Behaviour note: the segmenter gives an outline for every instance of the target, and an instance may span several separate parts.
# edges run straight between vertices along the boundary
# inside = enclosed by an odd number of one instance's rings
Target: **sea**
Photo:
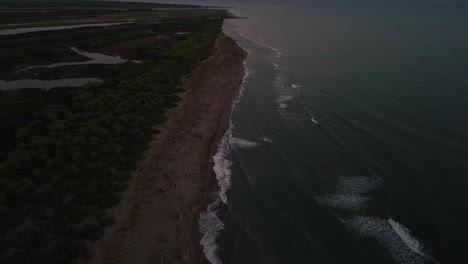
[[[213,162],[219,185],[213,190],[209,207],[200,217],[200,230],[205,234],[201,242],[210,264],[371,263],[375,264],[398,263],[439,263],[468,264],[468,6],[460,4],[352,4],[318,4],[259,6],[252,5],[233,8],[232,12],[243,18],[225,21],[224,31],[249,53],[245,65],[246,74],[238,100],[234,102],[229,129],[220,143]]]

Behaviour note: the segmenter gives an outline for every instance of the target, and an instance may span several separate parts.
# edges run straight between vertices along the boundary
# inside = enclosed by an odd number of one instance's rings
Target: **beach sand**
[[[211,158],[215,153],[218,142],[228,127],[228,121],[233,101],[238,95],[244,75],[243,63],[247,53],[225,34],[220,34],[211,57],[201,64],[184,84],[186,91],[182,96],[179,106],[168,111],[166,122],[156,136],[134,174],[132,181],[120,204],[114,209],[115,223],[107,229],[102,239],[96,243],[94,255],[90,262],[94,264],[161,263],[208,263],[199,242],[202,236],[198,229],[199,214],[206,209],[209,191],[216,182]]]

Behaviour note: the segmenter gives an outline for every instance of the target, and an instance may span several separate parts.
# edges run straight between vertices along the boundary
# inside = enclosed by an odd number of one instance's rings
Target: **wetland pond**
[[[0,80],[0,90],[11,90],[25,88],[39,88],[47,90],[56,87],[80,87],[85,85],[91,82],[99,82],[102,80],[95,78],[69,78],[67,79],[40,80],[36,79],[27,79],[11,81],[6,81]]]
[[[50,31],[67,29],[71,29],[89,27],[101,27],[118,25],[129,24],[134,22],[119,22],[117,23],[106,23],[86,24],[72,25],[62,26],[58,26],[38,27],[16,28],[12,29],[8,29],[0,30],[0,36],[10,35],[14,35],[28,33],[44,31]]]

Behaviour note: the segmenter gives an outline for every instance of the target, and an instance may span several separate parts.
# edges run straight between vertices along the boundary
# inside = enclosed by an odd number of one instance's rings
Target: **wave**
[[[265,47],[269,48],[270,49],[274,52],[275,52],[276,56],[276,58],[281,58],[281,57],[283,54],[283,52],[278,49],[273,47],[266,44],[262,41],[262,45]]]
[[[213,157],[214,166],[213,167],[219,187],[219,190],[211,195],[215,197],[214,202],[208,205],[207,211],[201,213],[199,218],[200,230],[203,234],[203,238],[199,241],[202,246],[206,257],[211,264],[221,264],[222,262],[218,255],[218,250],[219,248],[216,241],[220,233],[224,228],[224,222],[218,217],[219,213],[218,208],[223,204],[227,204],[227,192],[231,185],[231,180],[232,172],[231,167],[233,163],[229,158],[231,151],[231,147],[229,142],[232,134],[233,125],[231,119],[229,128],[223,136],[218,146],[216,154]]]
[[[229,141],[232,147],[237,148],[253,148],[258,146],[261,144],[251,141],[250,141],[243,139],[232,137],[231,137]]]
[[[358,211],[366,207],[371,197],[364,197],[356,195],[342,194],[334,194],[332,195],[327,195],[322,197],[318,197],[317,200],[320,203],[324,205],[333,207],[338,209],[352,211]]]
[[[254,72],[248,69],[246,60],[244,62],[244,75],[242,84],[237,98],[233,102],[229,119],[229,127],[218,144],[217,151],[213,158],[214,165],[213,170],[215,173],[219,188],[219,191],[213,192],[210,196],[214,202],[208,205],[207,211],[201,213],[199,218],[200,230],[203,234],[200,244],[202,245],[206,257],[211,264],[223,264],[218,254],[219,247],[217,243],[217,239],[220,233],[225,227],[224,222],[219,217],[221,208],[227,205],[227,192],[230,188],[231,184],[232,171],[231,169],[233,162],[228,158],[231,153],[231,142],[237,140],[231,136],[234,126],[232,120],[232,115],[236,106],[239,102],[245,89],[245,85],[248,81],[249,76]]]
[[[200,217],[198,222],[200,226],[199,229],[204,235],[200,242],[204,249],[203,250],[206,256],[210,263],[215,264],[221,264],[222,262],[217,254],[219,247],[216,241],[219,233],[225,228],[224,222],[220,219],[219,215],[222,202],[217,192],[212,193],[215,197],[215,201],[208,206],[207,211],[200,214]]]
[[[278,73],[275,77],[274,86],[279,89],[284,89],[285,87],[284,83],[285,83],[284,77],[282,73]]]
[[[422,256],[428,256],[424,248],[419,241],[415,238],[411,236],[410,230],[396,221],[392,219],[388,219],[389,224],[390,224],[393,229],[408,247],[414,252]]]
[[[215,173],[218,184],[221,189],[219,195],[224,203],[227,203],[227,197],[226,193],[229,188],[231,184],[231,167],[233,163],[228,157],[231,151],[231,147],[229,143],[229,139],[231,136],[231,127],[225,134],[221,140],[220,145],[219,143],[217,153],[213,157],[214,164],[213,169]]]
[[[286,108],[287,108],[288,105],[284,103],[279,103],[278,106],[278,110],[282,111],[283,110]]]
[[[318,202],[325,206],[333,207],[338,209],[350,211],[354,212],[359,211],[366,208],[368,203],[372,198],[367,194],[374,190],[382,184],[382,180],[376,177],[340,177],[333,193],[320,196],[316,198]]]
[[[343,192],[347,192],[359,194],[364,194],[376,189],[378,187],[383,183],[382,179],[381,179],[377,177],[340,177],[338,182],[337,189],[338,191]]]
[[[281,74],[276,77],[276,87],[281,87],[287,90],[283,91],[283,92],[288,94],[283,94],[279,95],[276,101],[278,104],[277,110],[282,114],[285,114],[285,110],[288,106],[287,102],[289,101],[296,100],[297,104],[301,110],[305,115],[309,117],[312,122],[317,125],[321,125],[314,115],[309,113],[297,96],[300,92],[302,85],[292,83],[289,85],[284,85],[284,78]],[[297,118],[297,113],[292,115],[295,119],[302,120],[302,118]]]
[[[235,142],[237,138],[233,138],[232,133],[234,126],[232,120],[232,115],[236,107],[240,100],[245,89],[245,84],[252,73],[253,72],[247,68],[246,61],[244,61],[244,75],[243,80],[239,94],[237,98],[233,102],[231,109],[231,113],[229,119],[229,127],[227,131],[226,131],[218,145],[217,151],[213,158],[214,164],[213,169],[215,173],[220,189],[221,189],[219,195],[224,203],[227,204],[227,195],[226,193],[229,188],[231,184],[231,167],[233,163],[229,158],[231,151],[231,141]],[[237,139],[240,144],[243,140]]]
[[[319,122],[313,117],[311,117],[311,121],[316,124],[319,125]]]
[[[288,106],[287,102],[292,101],[294,98],[294,96],[290,95],[279,95],[276,101],[277,105],[277,109],[278,109],[280,113],[284,112],[284,108],[285,110]]]
[[[278,49],[267,44],[265,42],[263,39],[258,39],[257,41],[253,41],[256,43],[274,52],[277,59],[281,58],[283,54],[283,52]]]
[[[272,140],[269,138],[265,136],[261,136],[263,137],[261,138],[263,142],[270,143],[272,143]]]
[[[393,219],[386,219],[376,216],[367,216],[355,215],[350,218],[344,219],[343,222],[352,230],[361,236],[369,238],[376,241],[388,250],[391,257],[396,263],[407,264],[415,264],[438,263],[427,252],[419,241],[411,235],[410,230]],[[369,194],[383,184],[383,179],[375,177],[340,177],[333,193],[327,194],[316,198],[319,203],[326,206],[335,208],[353,213],[361,212],[367,208],[372,198]]]
[[[299,85],[294,84],[290,84],[285,81],[285,78],[283,73],[279,73],[276,77],[275,84],[276,87],[281,89],[279,94],[276,100],[276,102],[278,105],[278,109],[280,113],[284,113],[284,109],[288,107],[288,106],[287,102],[295,100],[297,95],[299,91]]]
[[[276,102],[281,103],[282,103],[293,100],[294,98],[294,96],[290,95],[280,95],[276,101]]]
[[[292,84],[292,86],[291,84],[292,88],[297,89],[303,88],[301,87],[303,86],[296,84]]]
[[[248,77],[252,75],[255,72],[252,70],[247,68],[246,63],[247,62],[244,62],[244,66],[245,72],[244,70],[243,84],[240,91],[239,98],[234,102],[232,110],[234,108],[242,94],[244,90],[244,84],[248,81]]]
[[[378,217],[366,216],[356,216],[343,222],[360,235],[375,240],[389,251],[391,257],[395,262],[403,264],[415,264],[438,263],[433,258],[423,252],[425,251],[417,240],[411,236],[408,229],[395,221],[391,219],[386,220]]]

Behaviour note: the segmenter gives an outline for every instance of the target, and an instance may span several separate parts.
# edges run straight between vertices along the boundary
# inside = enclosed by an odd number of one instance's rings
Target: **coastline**
[[[167,120],[163,125],[160,133],[156,135],[144,157],[139,164],[132,178],[131,183],[121,202],[114,210],[115,223],[107,229],[102,239],[96,243],[94,255],[90,262],[91,264],[111,263],[207,263],[200,241],[202,235],[199,231],[198,217],[207,207],[209,194],[216,181],[213,169],[212,158],[216,152],[218,144],[229,125],[229,118],[233,102],[239,93],[243,81],[246,52],[232,39],[220,32],[211,56],[194,71],[184,84],[184,93],[178,107],[168,110]]]

